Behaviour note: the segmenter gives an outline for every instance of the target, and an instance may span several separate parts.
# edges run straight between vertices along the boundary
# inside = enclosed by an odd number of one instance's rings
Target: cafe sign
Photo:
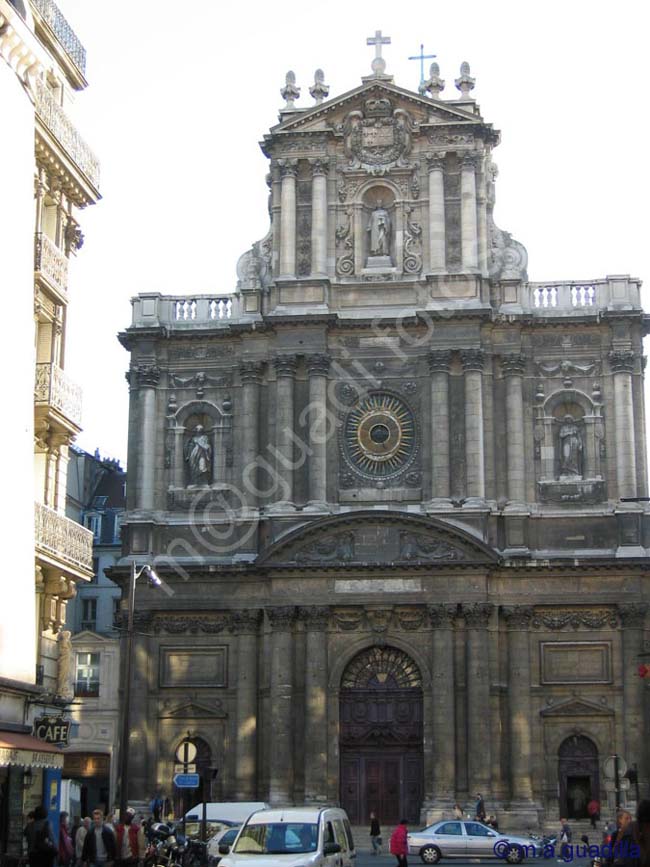
[[[45,742],[59,746],[68,746],[71,722],[61,716],[45,716],[35,718],[33,732],[35,737]]]

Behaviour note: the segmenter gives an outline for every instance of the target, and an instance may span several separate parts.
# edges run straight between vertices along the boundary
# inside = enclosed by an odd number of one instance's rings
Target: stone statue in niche
[[[59,649],[57,665],[57,682],[56,691],[57,695],[63,698],[70,699],[74,698],[74,689],[72,681],[73,669],[73,649],[71,641],[71,631],[64,630],[59,633],[58,639]]]
[[[372,212],[367,230],[370,235],[370,246],[369,248],[371,256],[388,256],[390,252],[390,244],[391,222],[390,216],[387,210],[383,206],[383,201],[379,199],[375,208]]]
[[[212,447],[203,426],[199,424],[194,429],[191,436],[185,444],[184,457],[188,465],[190,485],[207,485],[211,482]]]
[[[566,414],[563,419],[559,432],[559,463],[560,477],[582,478],[583,454],[584,448],[583,435],[580,427],[571,414]]]

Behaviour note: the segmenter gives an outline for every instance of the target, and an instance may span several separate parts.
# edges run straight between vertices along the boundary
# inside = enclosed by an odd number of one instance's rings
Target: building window
[[[75,697],[95,697],[99,696],[99,671],[100,653],[78,653],[76,659]]]
[[[121,526],[123,515],[123,513],[116,513],[114,517],[114,543],[117,544],[121,542]]]
[[[93,577],[92,582],[97,583],[99,579],[99,557],[93,557]]]
[[[85,515],[84,522],[85,526],[93,532],[94,541],[99,541],[101,534],[101,515]]]
[[[81,630],[93,630],[96,628],[97,612],[97,598],[84,598],[82,601],[82,615]]]

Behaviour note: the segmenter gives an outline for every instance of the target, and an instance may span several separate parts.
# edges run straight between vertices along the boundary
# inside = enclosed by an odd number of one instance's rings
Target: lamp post
[[[122,700],[122,733],[120,751],[120,794],[119,805],[120,821],[123,822],[128,804],[129,748],[130,710],[130,701],[132,670],[133,642],[133,627],[135,604],[135,593],[137,579],[144,575],[151,587],[159,587],[162,582],[154,570],[150,565],[144,565],[138,569],[135,562],[132,562],[128,590],[128,612],[126,634],[126,654],[124,670],[124,686]]]

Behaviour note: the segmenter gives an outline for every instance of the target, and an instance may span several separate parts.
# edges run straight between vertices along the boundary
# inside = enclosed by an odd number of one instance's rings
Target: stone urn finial
[[[421,83],[419,90],[422,95],[428,94],[433,98],[439,98],[439,95],[445,87],[445,81],[440,76],[440,69],[438,63],[435,62],[431,64],[429,71],[429,78]]]
[[[314,99],[317,105],[319,105],[329,96],[329,86],[324,83],[324,73],[322,69],[317,69],[314,74],[314,84],[309,89],[309,93]]]
[[[462,97],[465,99],[471,99],[470,95],[470,91],[474,89],[475,85],[475,79],[470,76],[470,64],[466,61],[461,64],[460,71],[460,77],[455,80],[455,85],[457,89],[461,91]]]
[[[299,98],[301,90],[300,88],[296,86],[296,77],[294,72],[290,70],[286,74],[285,85],[280,92],[283,99],[285,99],[285,109],[295,109],[295,100]]]

